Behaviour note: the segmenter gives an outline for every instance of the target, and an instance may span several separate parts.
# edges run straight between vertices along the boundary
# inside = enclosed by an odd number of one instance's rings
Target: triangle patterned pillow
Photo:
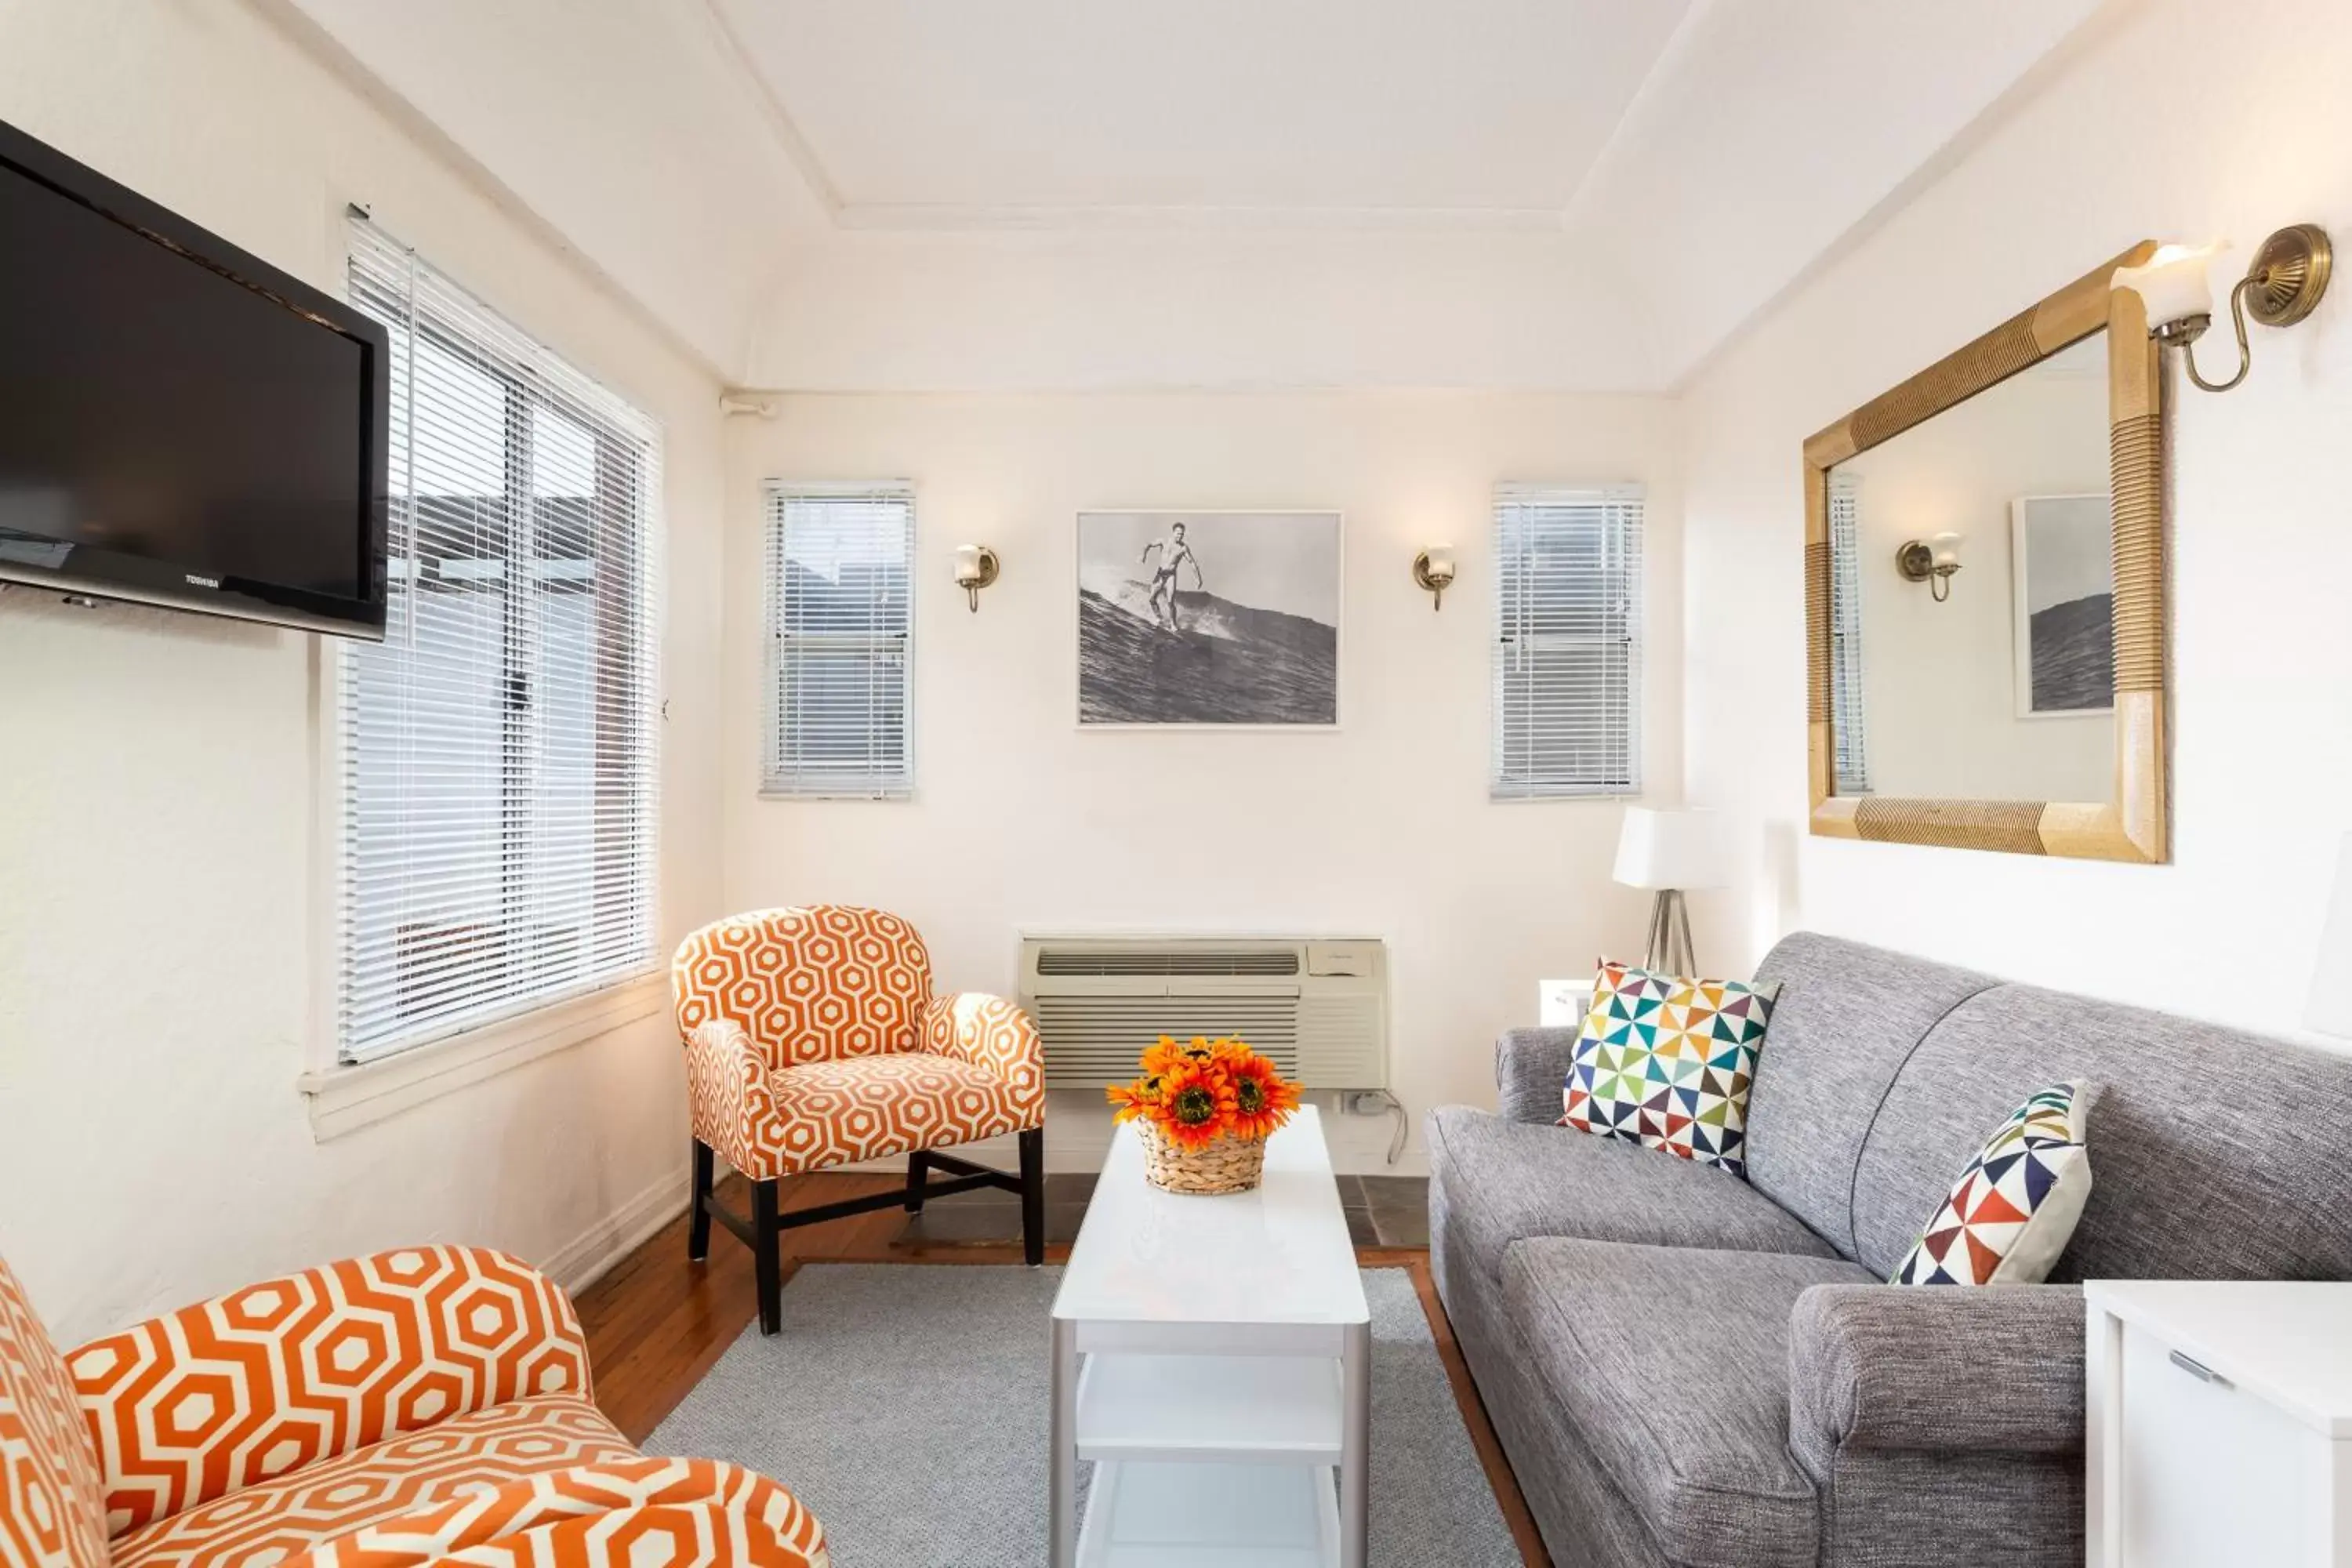
[[[1603,960],[1564,1086],[1562,1126],[1622,1140],[1744,1175],[1745,1114],[1751,1082],[1779,986],[1675,977]]]
[[[2062,1082],[2034,1093],[2010,1116],[1970,1160],[1914,1246],[1890,1276],[1892,1284],[2037,1284],[2046,1278],[2072,1237],[2091,1189],[2092,1178],[2085,1141],[2087,1115],[2098,1093],[2095,1085]]]

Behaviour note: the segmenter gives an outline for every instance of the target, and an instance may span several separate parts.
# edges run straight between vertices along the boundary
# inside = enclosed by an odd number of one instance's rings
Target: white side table
[[[2352,1568],[2352,1283],[2095,1281],[2085,1284],[2087,1560],[2092,1568],[2205,1568],[2222,1563],[2263,1564],[2263,1568]]]

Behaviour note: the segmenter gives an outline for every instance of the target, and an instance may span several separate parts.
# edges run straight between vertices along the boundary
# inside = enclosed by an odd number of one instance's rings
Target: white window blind
[[[915,534],[912,489],[900,483],[850,486],[771,485],[768,491],[767,632],[770,649],[768,731],[763,789],[774,795],[903,799],[912,792],[911,720],[911,560]]]
[[[1639,790],[1643,492],[1639,487],[1570,488],[1506,486],[1495,499],[1496,632],[1494,644],[1491,795],[1497,799],[1631,794]]]
[[[1828,509],[1830,538],[1833,765],[1836,792],[1843,795],[1870,793],[1863,680],[1862,604],[1859,568],[1859,499],[1856,480],[1834,473],[1829,479]]]
[[[349,287],[353,303],[387,324],[391,334],[390,612],[383,643],[344,645],[339,716],[342,773],[340,1050],[348,1062],[374,1058],[655,969],[656,677],[651,543],[659,491],[660,435],[652,423],[356,215],[350,225]]]

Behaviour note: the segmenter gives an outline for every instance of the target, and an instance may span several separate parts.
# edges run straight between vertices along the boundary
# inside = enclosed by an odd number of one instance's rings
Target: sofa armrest
[[[322,1542],[304,1557],[305,1568],[419,1568],[462,1562],[471,1568],[533,1568],[550,1562],[584,1568],[628,1568],[648,1538],[669,1548],[658,1559],[672,1568],[825,1568],[827,1558],[821,1529],[814,1515],[780,1484],[757,1472],[707,1458],[649,1458],[562,1469],[498,1486],[483,1486]]]
[[[1507,1030],[1496,1040],[1496,1059],[1499,1113],[1508,1121],[1556,1124],[1561,1116],[1567,1069],[1580,1031],[1574,1027],[1525,1027]]]
[[[692,1136],[716,1152],[731,1168],[756,1181],[775,1174],[783,1142],[783,1122],[770,1083],[767,1059],[740,1024],[721,1016],[697,1026],[684,1037]]]
[[[1027,1125],[1042,1125],[1045,1107],[1042,1045],[1033,1022],[1024,1008],[1005,998],[980,993],[963,993],[934,997],[926,1010],[922,1043],[926,1051],[968,1062],[1009,1085],[1015,1105],[1031,1115]]]
[[[2062,1286],[1912,1287],[1838,1284],[1811,1287],[1801,1294],[1791,1314],[1790,1349],[1791,1441],[1818,1475],[1839,1448],[2076,1454],[2084,1446],[2084,1308],[2080,1289]]]
[[[98,1449],[110,1533],[113,1536],[392,1436],[528,1396],[591,1395],[587,1348],[569,1298],[536,1269],[501,1252],[455,1247],[417,1247],[348,1260],[255,1285],[82,1345],[67,1357],[82,1413]]]

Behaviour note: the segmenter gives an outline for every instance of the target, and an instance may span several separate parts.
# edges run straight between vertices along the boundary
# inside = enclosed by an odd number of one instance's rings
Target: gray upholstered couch
[[[2352,1278],[2352,1060],[2224,1028],[2025,986],[1842,941],[1800,934],[1781,942],[1759,970],[1783,987],[1760,1058],[1748,1116],[1748,1179],[1555,1125],[1573,1030],[1515,1030],[1497,1047],[1502,1113],[1445,1107],[1431,1116],[1433,1260],[1440,1294],[1540,1531],[1562,1568],[1665,1563],[1743,1568],[1825,1564],[2077,1564],[2082,1561],[2083,1318],[2080,1291],[2067,1284],[1969,1289],[1882,1285],[1970,1153],[2027,1092],[2063,1077],[2104,1084],[2089,1124],[2094,1194],[2053,1278]],[[2216,959],[2216,989],[2263,984],[2262,969]]]

